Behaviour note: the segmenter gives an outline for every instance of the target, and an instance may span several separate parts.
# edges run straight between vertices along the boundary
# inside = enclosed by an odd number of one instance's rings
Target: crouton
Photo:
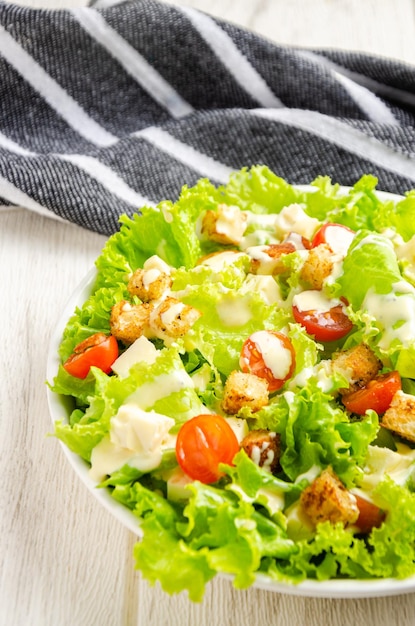
[[[382,417],[381,424],[384,427],[392,431],[401,437],[407,440],[415,443],[415,396],[403,392],[399,390],[395,394],[389,407]]]
[[[247,251],[251,258],[250,272],[253,274],[268,275],[277,275],[288,271],[282,260],[285,255],[295,252],[296,249],[293,243],[287,242],[285,243],[273,244],[249,247]]]
[[[146,270],[139,268],[133,274],[128,281],[127,288],[130,294],[138,296],[144,303],[152,300],[158,299],[170,289],[172,282],[171,276],[163,272],[156,268]]]
[[[269,431],[265,429],[251,430],[244,438],[241,443],[241,447],[252,460],[255,464],[272,473],[281,470],[279,461],[281,453],[280,444],[280,437],[277,433]]]
[[[149,322],[151,307],[148,303],[134,305],[124,300],[122,300],[112,307],[110,318],[110,323],[111,333],[118,339],[127,345],[132,343],[144,334]]]
[[[307,257],[300,271],[300,280],[312,289],[321,290],[324,284],[325,279],[330,275],[333,269],[333,255],[328,245],[326,244],[321,244],[309,250]]]
[[[247,225],[247,215],[240,210],[238,206],[231,206],[224,204],[218,205],[216,212],[212,210],[207,210],[202,219],[201,234],[211,240],[225,245],[230,244],[237,244],[241,242]]]
[[[269,395],[268,392],[268,384],[266,380],[258,377],[253,374],[240,372],[235,370],[227,378],[224,389],[224,397],[222,403],[222,407],[225,412],[232,415],[238,413],[240,409],[246,406],[255,412],[268,404]]]
[[[178,338],[184,336],[201,315],[201,312],[195,308],[180,301],[172,297],[168,297],[152,309],[149,320],[150,330],[158,337],[162,339],[166,337],[173,338]]]
[[[355,523],[359,515],[359,511],[356,500],[353,494],[347,490],[338,477],[330,469],[326,469],[301,493],[300,502],[305,512],[312,522],[316,524],[327,521],[333,524],[340,522],[346,525]]]
[[[348,394],[365,386],[371,380],[376,377],[382,367],[382,363],[371,349],[370,347],[362,343],[348,350],[334,353],[332,362],[333,370],[345,375],[350,382],[349,387],[339,390],[342,395]]]

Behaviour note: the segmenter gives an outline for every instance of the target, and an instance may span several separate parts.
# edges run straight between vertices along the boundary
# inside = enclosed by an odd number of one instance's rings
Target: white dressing
[[[269,247],[266,245],[261,246],[253,246],[246,249],[247,254],[254,260],[258,262],[258,267],[256,273],[260,275],[272,275],[275,269],[280,262],[280,259],[277,257],[273,257],[268,254]]]
[[[292,355],[290,350],[285,347],[278,337],[273,334],[266,331],[257,331],[250,336],[251,340],[255,343],[258,350],[261,354],[266,366],[271,372],[275,379],[283,380],[288,374],[292,365]]]
[[[330,299],[320,290],[306,290],[295,295],[293,299],[293,304],[300,312],[309,311],[315,311],[321,313],[327,312],[332,308],[341,304],[341,301],[336,299]]]
[[[382,336],[378,344],[381,349],[388,349],[394,340],[396,340],[403,344],[410,342],[415,335],[415,289],[408,283],[401,281],[393,285],[393,291],[387,294],[378,294],[371,290],[367,293],[362,305],[362,309],[367,311],[369,315],[376,319],[382,331]]]
[[[246,292],[255,292],[259,294],[266,304],[270,305],[275,304],[281,304],[283,300],[280,287],[274,278],[269,275],[248,274],[244,284],[243,289]]]
[[[159,279],[161,275],[161,273],[160,269],[156,268],[153,268],[146,270],[143,275],[143,284],[145,288],[148,288],[151,284]]]
[[[216,306],[217,313],[223,325],[230,327],[236,327],[245,325],[250,321],[252,314],[249,302],[250,302],[249,297],[241,297],[237,298],[231,295],[227,296],[225,295],[218,303]]]
[[[148,270],[153,269],[157,269],[161,273],[170,274],[172,268],[161,258],[157,255],[153,255],[146,260],[143,265],[143,269]]]
[[[158,375],[153,381],[145,383],[138,388],[134,393],[129,396],[128,401],[137,405],[144,410],[153,406],[160,399],[168,396],[173,393],[178,392],[188,387],[193,388],[193,382],[190,376],[181,368],[168,373]]]
[[[218,271],[220,271],[227,266],[235,262],[242,257],[246,256],[243,252],[239,252],[230,250],[225,250],[227,251],[212,254],[204,258],[200,263],[200,265],[207,266]]]
[[[180,315],[185,308],[185,304],[182,302],[178,302],[173,304],[166,310],[161,313],[160,318],[162,323],[166,326],[170,326]]]

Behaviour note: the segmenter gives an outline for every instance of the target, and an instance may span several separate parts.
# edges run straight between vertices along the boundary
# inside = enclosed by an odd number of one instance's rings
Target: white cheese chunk
[[[141,336],[129,346],[127,350],[116,359],[112,366],[112,369],[121,379],[127,376],[132,366],[139,362],[144,362],[150,365],[154,363],[157,357],[158,352],[153,343],[143,336]]]
[[[147,453],[158,449],[169,430],[175,423],[173,419],[153,411],[147,412],[143,410],[138,406],[134,404],[126,404],[121,406],[117,413],[111,420],[110,439],[115,445],[135,451]]]
[[[230,242],[238,243],[241,241],[246,228],[247,216],[236,206],[223,204],[218,206],[218,218],[216,222],[216,229],[217,233],[225,235]]]
[[[282,239],[291,232],[295,232],[303,236],[308,239],[312,239],[314,234],[320,225],[318,220],[307,215],[300,204],[291,204],[290,206],[284,207],[276,217],[275,224],[276,232]]]
[[[111,419],[110,434],[101,441],[92,451],[90,477],[98,482],[127,463],[132,466],[142,471],[151,471],[159,466],[162,458],[163,449],[175,446],[175,438],[169,434],[169,430],[175,423],[173,419],[161,414],[153,412],[145,412],[137,406],[132,404],[126,404],[121,406],[116,415]]]

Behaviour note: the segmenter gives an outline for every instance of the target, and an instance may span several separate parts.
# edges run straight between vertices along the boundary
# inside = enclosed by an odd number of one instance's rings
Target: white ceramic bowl
[[[403,580],[393,579],[369,580],[353,580],[305,581],[296,585],[277,582],[263,575],[258,575],[254,587],[275,592],[301,596],[333,598],[363,598],[396,595],[415,592],[415,576]],[[109,511],[125,526],[140,538],[141,532],[138,518],[133,515],[129,509],[112,498],[108,490],[101,488],[97,488],[96,484],[90,477],[88,472],[89,466],[85,461],[71,451],[62,443],[63,450],[68,460],[79,477],[93,495]],[[66,324],[77,306],[81,306],[90,294],[96,273],[95,269],[91,269],[71,296],[52,335],[48,352],[47,371],[47,380],[52,381],[57,373],[59,365],[58,350]],[[70,402],[68,398],[54,393],[47,387],[47,394],[50,413],[53,422],[68,419],[71,411]],[[379,196],[385,199],[400,200],[399,196],[379,191]],[[231,576],[222,576],[231,580]]]

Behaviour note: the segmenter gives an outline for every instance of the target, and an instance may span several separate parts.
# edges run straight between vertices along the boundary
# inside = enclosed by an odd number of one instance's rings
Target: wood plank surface
[[[235,591],[229,581],[218,578],[209,584],[203,603],[191,604],[184,593],[171,599],[157,587],[150,587],[133,568],[132,549],[135,537],[94,500],[69,466],[57,441],[47,435],[51,430],[45,387],[47,350],[50,336],[69,295],[93,263],[105,240],[102,236],[21,210],[0,210],[0,369],[2,376],[0,387],[0,469],[3,486],[0,492],[0,626],[331,626],[412,626],[415,622],[415,594],[386,598],[358,600],[332,600],[294,597],[255,589]],[[191,5],[249,28],[281,44],[362,50],[415,63],[415,32],[414,1],[407,0],[178,0],[177,4]],[[83,0],[28,0],[19,4],[47,7],[66,7],[86,4]]]

